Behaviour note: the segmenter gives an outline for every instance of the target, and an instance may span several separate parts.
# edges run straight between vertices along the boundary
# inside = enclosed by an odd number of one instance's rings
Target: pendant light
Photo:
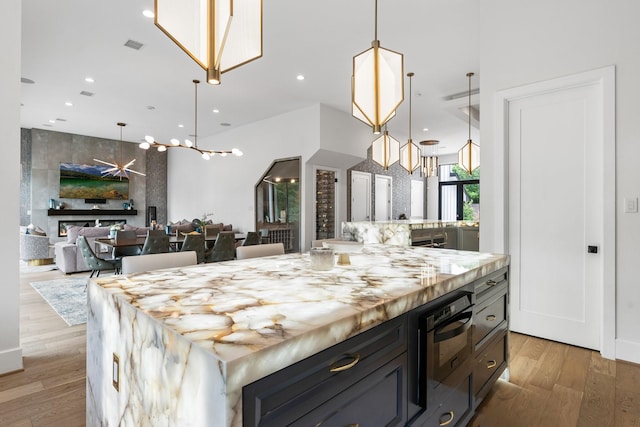
[[[407,143],[400,148],[399,159],[400,165],[411,174],[420,166],[420,149],[417,145],[413,143],[411,135],[412,135],[411,130],[412,122],[411,118],[412,114],[412,82],[413,72],[409,72],[407,75],[409,78],[409,90],[410,94],[409,103],[409,137]]]
[[[403,62],[403,54],[380,47],[380,42],[377,38],[377,0],[375,0],[375,15],[374,38],[371,48],[353,57],[352,92],[352,115],[372,127],[374,134],[379,134],[383,125],[394,116],[397,108],[404,101]]]
[[[390,166],[399,160],[399,151],[400,143],[396,139],[389,135],[386,124],[385,123],[384,133],[380,137],[373,141],[371,148],[372,154],[372,160],[381,165],[385,171],[389,169]]]
[[[439,144],[439,140],[425,140],[420,142],[420,145],[424,147],[430,146],[433,147],[431,155],[424,153],[421,159],[421,167],[422,175],[427,178],[432,177],[438,177],[439,161],[437,154],[437,144]]]
[[[155,0],[155,25],[161,30],[206,71],[207,82],[211,84],[220,84],[221,74],[241,66],[262,56],[262,0],[202,0],[195,2],[186,2],[182,0]]]
[[[458,152],[458,164],[470,174],[480,165],[480,147],[471,140],[471,117],[472,113],[471,104],[471,78],[474,74],[472,71],[466,74],[469,80],[468,107],[468,138],[467,142]]]
[[[130,168],[134,163],[137,159],[134,159],[125,164],[123,163],[122,158],[122,135],[123,127],[127,125],[121,121],[116,124],[120,127],[119,158],[120,156],[119,162],[114,159],[112,163],[111,163],[97,159],[92,159],[96,162],[106,165],[110,166],[112,168],[106,169],[101,173],[106,176],[112,175],[110,176],[119,177],[121,181],[123,177],[128,178],[130,173],[134,173],[142,176],[146,176],[145,174],[131,169]]]
[[[197,127],[198,121],[198,89],[199,80],[193,80],[195,91],[194,114],[194,142],[186,138],[182,144],[178,139],[170,139],[171,144],[158,143],[153,136],[147,135],[145,137],[145,141],[138,145],[143,149],[148,149],[152,147],[156,147],[158,151],[163,152],[170,148],[185,148],[196,151],[200,154],[203,159],[208,160],[215,155],[226,156],[230,154],[238,156],[242,156],[243,152],[235,147],[231,150],[203,150],[198,147],[198,131]]]

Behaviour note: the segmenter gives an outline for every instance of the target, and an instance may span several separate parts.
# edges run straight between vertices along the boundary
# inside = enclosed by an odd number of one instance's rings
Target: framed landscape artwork
[[[129,199],[129,180],[125,177],[106,175],[104,172],[111,167],[107,166],[88,165],[69,163],[60,163],[60,189],[59,198],[84,199],[108,199],[125,200]]]

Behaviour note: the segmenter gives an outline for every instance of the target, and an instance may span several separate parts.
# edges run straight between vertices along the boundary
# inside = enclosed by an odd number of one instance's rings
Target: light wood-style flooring
[[[469,427],[640,427],[640,365],[603,359],[596,352],[523,335],[510,333],[510,382],[499,381],[482,404]],[[85,389],[86,325],[69,327],[50,307],[28,283],[34,281],[49,280],[65,276],[59,271],[21,275],[21,341],[24,359],[24,371],[0,377],[0,427],[57,426],[72,427],[85,425]]]

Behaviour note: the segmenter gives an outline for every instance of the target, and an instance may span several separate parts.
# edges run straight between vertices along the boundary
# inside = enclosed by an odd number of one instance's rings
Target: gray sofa
[[[76,247],[76,241],[79,236],[85,236],[93,249],[94,243],[96,237],[109,237],[110,227],[89,227],[67,226],[67,240],[55,243],[55,256],[56,264],[59,270],[67,274],[78,272],[87,271],[91,270],[85,264],[81,251]]]

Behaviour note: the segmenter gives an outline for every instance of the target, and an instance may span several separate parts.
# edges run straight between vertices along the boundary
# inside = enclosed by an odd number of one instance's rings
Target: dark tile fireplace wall
[[[94,158],[109,161],[120,158],[120,141],[38,129],[21,129],[21,159],[20,220],[22,226],[32,223],[46,230],[52,242],[62,240],[58,235],[58,221],[66,218],[48,216],[49,199],[55,199],[58,203],[62,201],[67,209],[91,209],[92,205],[87,205],[83,199],[59,199],[59,166],[62,161],[83,164],[95,164]],[[158,223],[166,223],[167,177],[167,155],[153,150],[142,150],[134,143],[122,142],[122,158],[128,160],[136,158],[135,170],[146,173],[146,177],[130,174],[129,198],[133,199],[138,215],[126,217],[127,223],[138,226],[144,226],[146,206],[157,206]],[[106,204],[99,205],[101,209],[122,209],[122,200],[107,200]],[[68,220],[85,220],[93,222],[101,216],[97,210],[95,215],[76,217],[69,216]]]

